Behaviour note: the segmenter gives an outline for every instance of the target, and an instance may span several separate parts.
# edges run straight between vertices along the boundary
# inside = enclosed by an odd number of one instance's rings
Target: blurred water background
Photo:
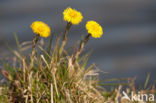
[[[86,47],[85,52],[92,51],[92,53],[89,60],[89,64],[95,63],[101,70],[109,74],[101,74],[100,78],[104,79],[109,78],[133,77],[136,76],[137,78],[136,84],[143,84],[148,73],[151,73],[150,83],[154,83],[156,79],[156,16],[156,0],[76,0],[14,0],[0,0],[0,58],[5,57],[10,53],[5,44],[7,41],[12,48],[16,47],[15,46],[14,33],[18,33],[17,34],[20,40],[20,42],[32,40],[34,34],[32,32],[30,26],[31,23],[36,20],[40,20],[48,23],[56,34],[54,35],[62,35],[64,28],[66,24],[62,18],[62,13],[65,8],[69,6],[76,9],[81,11],[84,16],[84,20],[80,25],[72,27],[70,32],[68,36],[68,45],[73,45],[80,39],[82,35],[86,35],[85,24],[87,20],[95,20],[99,22],[102,26],[104,30],[104,35],[99,39],[92,39],[87,43]]]

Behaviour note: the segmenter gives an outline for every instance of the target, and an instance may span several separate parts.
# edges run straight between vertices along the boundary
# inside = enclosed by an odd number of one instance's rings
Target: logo
[[[154,101],[155,97],[154,98],[154,94],[143,94],[139,92],[136,94],[133,92],[130,93],[130,96],[128,96],[128,95],[125,91],[121,92],[123,93],[123,95],[122,99],[125,99],[129,101],[136,101],[141,102]]]

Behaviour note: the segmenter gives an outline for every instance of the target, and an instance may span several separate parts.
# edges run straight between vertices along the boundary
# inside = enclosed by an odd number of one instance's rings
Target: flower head
[[[82,21],[83,17],[81,13],[81,12],[78,11],[69,7],[68,8],[64,10],[63,14],[64,18],[65,21],[70,22],[73,24],[77,25],[78,24]]]
[[[37,34],[42,37],[46,37],[45,38],[49,36],[51,31],[49,26],[48,25],[41,21],[36,21],[32,23],[31,26],[32,29],[35,34]]]
[[[86,29],[87,29],[89,34],[91,34],[93,38],[100,38],[101,37],[103,33],[103,29],[102,28],[97,22],[93,21],[88,21],[86,25]]]

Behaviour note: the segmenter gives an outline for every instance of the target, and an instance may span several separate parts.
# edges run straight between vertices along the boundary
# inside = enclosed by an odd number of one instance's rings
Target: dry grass
[[[95,65],[92,65],[86,68],[86,64],[88,59],[88,54],[84,58],[80,58],[79,56],[83,50],[86,40],[80,44],[80,48],[70,56],[67,51],[63,50],[66,43],[66,39],[63,39],[63,43],[61,47],[59,46],[60,38],[58,38],[55,45],[51,46],[52,36],[49,41],[50,41],[48,45],[43,44],[39,42],[38,44],[35,37],[33,43],[32,52],[28,55],[23,55],[22,52],[25,51],[30,51],[31,46],[32,46],[31,42],[25,42],[20,45],[16,36],[15,37],[17,42],[18,50],[11,51],[15,54],[14,60],[12,64],[4,63],[2,74],[6,81],[1,84],[0,89],[0,103],[121,103],[119,102],[126,103],[130,103],[124,100],[120,100],[122,96],[121,91],[122,87],[121,85],[117,88],[112,91],[107,91],[99,85],[99,81],[98,76],[99,71],[97,70]],[[134,82],[130,81],[130,88],[126,91],[135,91]],[[149,91],[155,93],[154,87]],[[45,49],[43,48],[48,47]]]

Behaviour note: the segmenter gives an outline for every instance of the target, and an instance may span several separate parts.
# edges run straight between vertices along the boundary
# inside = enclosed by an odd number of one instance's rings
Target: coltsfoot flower
[[[31,26],[32,29],[34,33],[42,37],[43,37],[47,38],[50,34],[51,30],[49,26],[45,23],[41,21],[36,21],[32,23]]]
[[[91,34],[93,38],[100,38],[102,36],[103,32],[103,30],[101,26],[95,21],[91,21],[93,20],[89,21],[88,21],[86,25],[86,29],[87,29],[89,34]]]
[[[64,10],[63,14],[64,18],[64,20],[73,24],[76,25],[80,23],[82,21],[83,17],[81,13],[81,12],[78,11],[69,7],[68,8]]]

